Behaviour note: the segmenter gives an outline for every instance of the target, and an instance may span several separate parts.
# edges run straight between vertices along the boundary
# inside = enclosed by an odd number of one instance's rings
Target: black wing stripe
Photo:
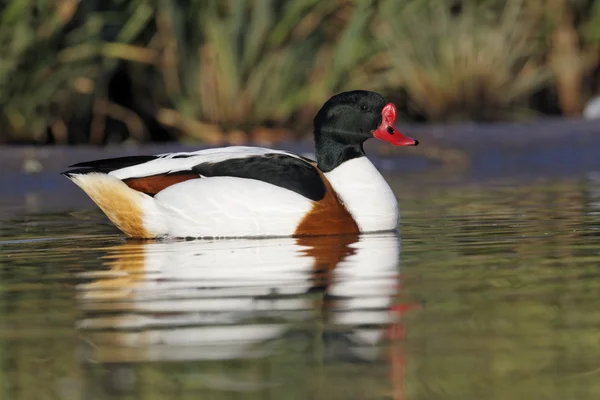
[[[313,201],[319,201],[325,196],[326,188],[319,173],[315,167],[302,159],[283,154],[268,154],[257,156],[227,160],[215,163],[202,163],[193,167],[191,171],[206,177],[227,176],[259,180],[271,184],[293,191]]]
[[[100,172],[107,173],[116,170],[140,164],[157,159],[159,156],[148,156],[144,155],[142,156],[131,156],[98,160],[82,162],[69,166],[69,168],[89,168],[89,172]]]

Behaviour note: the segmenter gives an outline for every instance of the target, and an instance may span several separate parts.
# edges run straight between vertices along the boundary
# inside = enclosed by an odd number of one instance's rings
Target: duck
[[[393,231],[398,229],[399,217],[398,202],[392,190],[378,170],[365,155],[363,144],[374,137],[395,146],[417,146],[419,141],[399,132],[395,127],[397,108],[379,93],[363,90],[354,90],[337,94],[327,100],[314,117],[313,126],[316,161],[288,151],[248,146],[232,146],[154,155],[140,155],[81,162],[70,166],[63,174],[83,190],[117,228],[129,237],[144,239],[169,238],[197,238],[291,237],[356,234]]]

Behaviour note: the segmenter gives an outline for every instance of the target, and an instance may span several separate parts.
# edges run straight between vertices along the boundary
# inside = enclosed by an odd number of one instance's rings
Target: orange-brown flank
[[[312,208],[297,226],[294,236],[317,235],[326,235],[357,234],[360,232],[356,222],[336,194],[330,183],[321,171],[316,167],[326,187],[326,193],[323,199],[314,203]]]
[[[145,177],[125,179],[123,182],[132,189],[153,196],[169,186],[192,179],[198,179],[201,177],[197,174],[175,174],[171,175],[160,175]]]

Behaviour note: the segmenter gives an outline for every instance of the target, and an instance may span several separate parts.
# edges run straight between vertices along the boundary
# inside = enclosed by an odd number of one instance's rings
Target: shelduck
[[[396,108],[378,93],[358,90],[338,94],[329,99],[318,112],[314,120],[315,161],[289,152],[256,147],[236,146],[148,156],[135,156],[83,162],[71,166],[64,174],[84,191],[119,229],[129,236],[139,238],[178,237],[257,237],[331,235],[389,231],[397,229],[399,214],[397,200],[388,184],[365,155],[362,143],[374,137],[397,146],[418,145],[418,141],[402,134],[395,128]]]

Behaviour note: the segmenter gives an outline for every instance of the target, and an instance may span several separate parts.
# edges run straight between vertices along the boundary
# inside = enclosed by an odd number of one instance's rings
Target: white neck
[[[331,171],[325,174],[335,191],[357,223],[361,232],[389,231],[397,229],[399,216],[398,202],[390,187],[372,163],[365,157],[358,157],[345,162]]]

